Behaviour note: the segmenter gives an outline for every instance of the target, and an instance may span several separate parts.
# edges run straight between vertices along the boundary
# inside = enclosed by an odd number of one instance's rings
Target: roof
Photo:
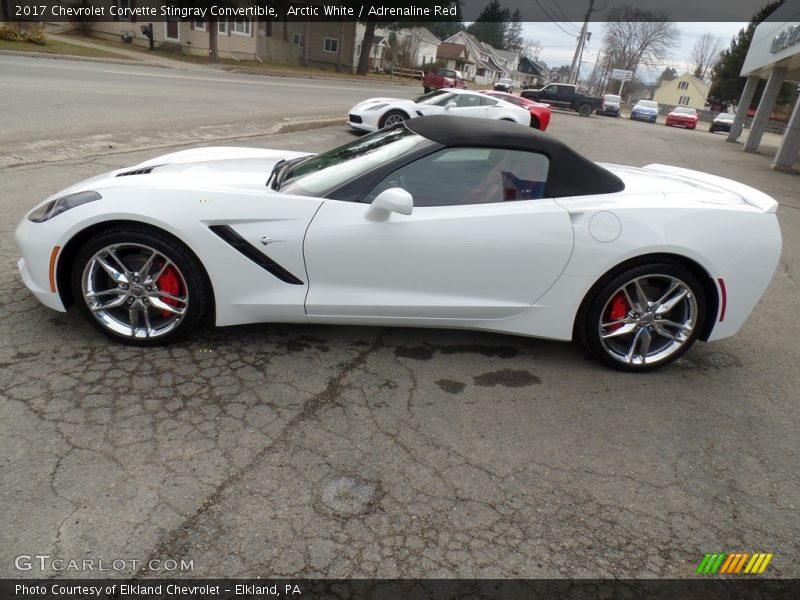
[[[442,42],[432,33],[428,29],[424,27],[415,27],[410,29],[410,33],[414,36],[426,42],[438,45]]]
[[[463,56],[466,57],[466,45],[447,42],[442,42],[439,46],[437,52],[437,58],[457,60]]]
[[[541,153],[549,158],[550,164],[545,193],[546,197],[561,197],[609,193],[622,191],[625,185],[620,178],[574,151],[564,143],[545,133],[514,123],[495,120],[438,115],[409,120],[404,123],[408,129],[446,147],[473,147],[500,148]]]

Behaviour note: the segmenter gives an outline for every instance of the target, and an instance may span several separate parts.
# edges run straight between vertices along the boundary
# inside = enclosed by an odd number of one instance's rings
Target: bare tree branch
[[[718,59],[722,48],[722,44],[720,38],[710,33],[706,33],[696,41],[690,56],[692,63],[693,75],[699,79],[705,80],[709,75],[712,68]]]

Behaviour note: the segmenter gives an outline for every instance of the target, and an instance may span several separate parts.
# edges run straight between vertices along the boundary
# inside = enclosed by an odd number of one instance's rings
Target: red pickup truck
[[[423,81],[423,88],[425,93],[437,89],[458,87],[456,88],[466,89],[466,83],[460,71],[443,68],[439,68],[426,74]]]

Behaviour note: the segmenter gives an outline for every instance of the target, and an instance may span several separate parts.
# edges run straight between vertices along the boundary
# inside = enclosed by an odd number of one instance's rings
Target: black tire
[[[593,110],[591,104],[585,103],[579,105],[578,110],[579,115],[583,117],[588,117],[592,114]]]
[[[576,321],[576,334],[591,354],[610,366],[624,371],[639,372],[649,371],[666,365],[677,359],[691,347],[705,324],[707,302],[702,286],[691,272],[677,263],[663,262],[635,263],[609,274],[595,285],[584,300]],[[639,307],[635,281],[643,291],[647,300],[662,300],[661,308],[665,308],[669,300],[686,291],[685,296],[664,312],[660,313],[656,302],[644,311]],[[672,296],[665,293],[673,283],[681,285]],[[623,314],[613,314],[619,308]],[[621,302],[623,307],[616,306],[615,302]],[[665,337],[664,332],[674,337]],[[626,320],[624,326],[619,320]]]
[[[71,289],[78,309],[97,329],[116,341],[135,346],[157,346],[174,342],[189,333],[203,317],[211,303],[212,294],[205,272],[192,252],[180,242],[164,232],[145,226],[116,226],[103,231],[91,238],[78,252],[71,269]],[[105,310],[96,305],[91,309],[85,292],[90,285],[109,289],[103,297],[121,298],[126,294],[125,303]],[[107,263],[120,265],[132,275],[119,285],[101,268],[99,258],[103,258]],[[156,268],[162,275],[153,279],[154,286],[145,285]],[[124,313],[137,309],[136,324]],[[181,298],[181,302],[163,297],[163,293],[173,294]],[[163,280],[170,270],[171,286],[170,290]],[[109,249],[123,262],[113,263]],[[123,333],[126,319],[130,332]],[[151,255],[152,259],[149,269],[146,264]],[[169,307],[182,313],[170,312]]]
[[[712,124],[709,129],[709,132],[714,133],[715,133],[715,129],[713,125],[714,124]]]
[[[530,126],[535,129],[540,130],[541,130],[541,125],[539,121],[536,117],[532,116]]]
[[[423,90],[426,95],[428,93],[432,90],[429,87],[423,86]]]
[[[384,115],[381,119],[379,125],[379,129],[381,129],[388,125],[392,125],[406,120],[408,119],[408,115],[402,111],[398,110],[391,110]]]

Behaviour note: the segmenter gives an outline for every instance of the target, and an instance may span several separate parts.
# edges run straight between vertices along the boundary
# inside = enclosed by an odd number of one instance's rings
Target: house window
[[[195,20],[193,21],[194,29],[197,31],[206,31],[206,24],[204,20]]]
[[[682,105],[688,105],[690,100],[690,97],[688,96],[681,96],[679,100],[679,104]]]
[[[228,30],[228,25],[227,21],[223,21],[221,20],[219,21],[218,22],[218,32],[223,34],[227,34]]]
[[[678,83],[678,88],[682,90],[684,90],[688,89],[688,82],[684,81],[682,81]]]
[[[131,9],[132,0],[117,0],[118,13],[113,16],[115,21],[120,20],[120,14],[125,15],[127,10]],[[135,15],[131,14],[129,18],[130,22],[135,22]]]
[[[304,34],[294,33],[293,36],[293,44],[298,47],[303,48],[304,46]]]
[[[324,40],[324,51],[334,53],[338,52],[338,46],[339,40],[334,38],[327,38],[327,36]]]
[[[180,22],[176,20],[169,20],[172,18],[168,16],[168,19],[165,23],[165,39],[175,41],[179,41],[180,37],[179,32]]]
[[[232,33],[241,35],[251,36],[251,25],[250,21],[244,18],[236,18],[232,24]]]

